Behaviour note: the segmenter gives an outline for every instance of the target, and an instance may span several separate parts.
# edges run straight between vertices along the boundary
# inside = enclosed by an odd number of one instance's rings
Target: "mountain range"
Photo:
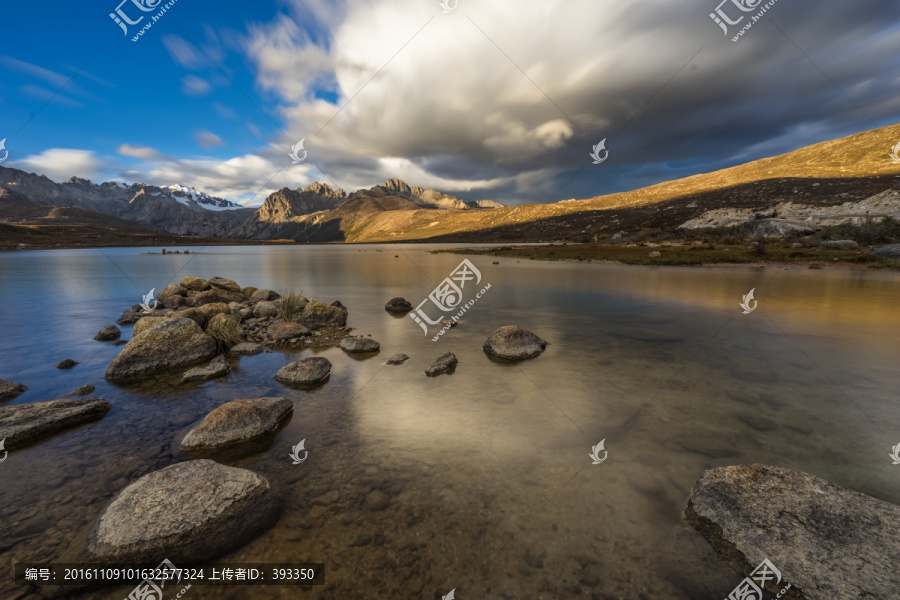
[[[232,240],[279,240],[307,242],[464,241],[547,241],[557,239],[582,239],[602,234],[652,227],[673,228],[714,208],[760,208],[800,198],[827,206],[861,200],[899,184],[900,168],[887,154],[900,138],[900,123],[732,167],[630,191],[582,200],[508,207],[492,201],[467,202],[439,191],[412,186],[398,179],[348,194],[323,183],[313,183],[304,189],[283,188],[271,194],[259,208],[246,208],[187,186],[174,185],[166,187],[112,182],[97,184],[75,177],[58,184],[43,176],[0,166],[0,242],[18,239],[50,227],[65,225],[71,233],[81,226],[92,228],[91,239],[102,235],[104,227],[109,235],[138,234],[147,243],[163,234]]]

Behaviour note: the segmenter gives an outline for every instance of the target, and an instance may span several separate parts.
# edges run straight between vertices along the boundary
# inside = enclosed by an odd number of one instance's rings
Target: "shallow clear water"
[[[533,261],[469,256],[492,287],[466,314],[461,324],[433,343],[408,317],[396,318],[382,310],[387,299],[401,295],[417,305],[463,258],[405,246],[192,247],[190,255],[148,254],[146,248],[0,253],[0,378],[26,383],[28,391],[6,405],[57,399],[90,382],[114,406],[106,418],[12,453],[0,467],[0,562],[53,561],[77,555],[94,520],[116,492],[142,475],[188,458],[178,448],[182,436],[213,408],[233,398],[281,395],[294,400],[294,416],[265,451],[229,463],[259,472],[286,493],[285,511],[274,528],[222,558],[232,562],[323,562],[327,584],[307,592],[277,587],[192,587],[185,598],[439,598],[455,587],[457,598],[641,598],[692,599],[725,597],[741,578],[719,559],[681,517],[692,485],[705,468],[761,462],[803,470],[890,502],[900,503],[900,466],[893,467],[887,453],[900,439],[898,393],[900,386],[900,274],[880,271],[765,267],[657,268]],[[287,354],[275,352],[233,360],[228,379],[190,385],[115,386],[104,382],[103,373],[120,348],[91,338],[147,292],[188,275],[231,277],[241,285],[295,291],[329,302],[338,299],[350,309],[349,325],[381,342],[381,354],[361,361],[333,348]],[[519,324],[551,342],[543,356],[513,365],[491,362],[480,349],[488,332],[505,324]],[[328,384],[311,392],[288,389],[272,379],[276,369],[299,356],[325,355],[335,365]],[[447,350],[460,358],[455,373],[427,379],[424,368]],[[13,585],[6,567],[0,579],[0,597],[42,597]],[[386,510],[368,511],[363,501],[372,489],[391,496]],[[86,591],[81,598],[124,598],[132,586]],[[287,453],[304,437],[310,459],[294,467]],[[602,438],[609,453],[607,461],[592,466],[588,453]],[[737,303],[752,287],[760,304],[746,316]],[[387,366],[386,359],[401,351],[413,357],[401,366]],[[53,367],[66,357],[81,363],[68,372]]]

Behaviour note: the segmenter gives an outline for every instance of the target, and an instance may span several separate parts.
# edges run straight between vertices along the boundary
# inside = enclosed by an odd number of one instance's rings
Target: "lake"
[[[55,561],[82,548],[88,531],[108,501],[138,477],[185,459],[178,442],[212,408],[238,397],[285,396],[294,402],[293,417],[265,451],[228,463],[257,472],[286,494],[284,513],[273,528],[222,558],[231,562],[324,562],[326,583],[305,593],[290,587],[191,587],[184,598],[439,598],[455,588],[459,600],[481,598],[696,599],[725,597],[741,579],[682,518],[691,487],[704,470],[723,465],[762,463],[799,469],[892,503],[900,503],[900,470],[887,456],[900,439],[900,336],[900,272],[835,268],[721,266],[684,268],[541,262],[469,255],[490,288],[464,315],[460,324],[434,342],[408,317],[392,317],[382,306],[398,295],[418,305],[464,258],[428,250],[455,245],[190,247],[191,254],[152,254],[145,248],[0,253],[0,377],[30,388],[5,406],[54,399],[89,383],[114,406],[105,418],[12,453],[0,466],[0,561]],[[329,303],[339,299],[349,310],[349,325],[382,343],[379,355],[361,360],[334,348],[234,358],[228,379],[195,384],[110,385],[102,374],[121,348],[91,338],[147,293],[187,275],[228,277],[245,286],[297,292]],[[507,324],[521,325],[551,343],[539,358],[514,364],[494,363],[481,349],[490,331]],[[290,360],[314,355],[326,356],[334,365],[328,384],[311,392],[286,388],[272,378]],[[433,359],[450,350],[460,359],[455,373],[428,379],[423,372]],[[122,600],[133,585],[84,591],[78,598]],[[42,597],[12,584],[8,567],[0,580],[0,597]],[[384,510],[367,509],[363,499],[374,489],[391,497]],[[290,448],[304,438],[309,458],[293,466]],[[753,288],[758,308],[745,315],[738,303]],[[608,459],[595,465],[588,454],[603,439]],[[399,351],[412,358],[400,366],[385,365]],[[69,371],[54,366],[67,357],[81,363]]]

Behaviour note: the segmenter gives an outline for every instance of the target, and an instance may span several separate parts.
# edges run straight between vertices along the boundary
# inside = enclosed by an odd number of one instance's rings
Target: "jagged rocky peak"
[[[332,189],[327,183],[313,182],[304,190],[301,191],[314,193],[324,197],[342,199],[346,197],[346,193],[341,189]]]
[[[402,196],[413,196],[420,197],[424,194],[425,190],[418,186],[410,186],[405,182],[396,178],[391,178],[386,181],[384,185],[379,186],[388,191],[393,192],[398,192]]]

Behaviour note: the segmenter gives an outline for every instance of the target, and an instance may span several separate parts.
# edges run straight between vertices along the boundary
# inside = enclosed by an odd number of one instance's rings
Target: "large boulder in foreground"
[[[514,325],[510,325],[499,328],[490,335],[483,345],[484,352],[495,358],[513,361],[533,358],[541,354],[547,346],[547,342],[531,332]]]
[[[322,382],[329,376],[332,366],[328,359],[321,357],[311,357],[313,358],[302,359],[294,361],[283,367],[275,374],[275,378],[278,382],[302,386],[311,386]]]
[[[278,498],[266,479],[248,470],[223,465],[210,460],[195,460],[176,464],[146,475],[124,488],[100,515],[90,534],[87,549],[90,560],[113,564],[132,563],[154,563],[162,555],[174,562],[203,562],[242,545],[269,527],[277,518]]]
[[[27,389],[25,385],[4,380],[0,380],[0,402],[13,399],[19,395]]]
[[[31,444],[58,432],[75,427],[84,423],[101,419],[110,409],[112,404],[101,398],[83,398],[71,400],[56,400],[11,406],[0,408],[0,440],[5,439],[5,450],[11,450]]]
[[[211,412],[193,429],[186,436],[181,444],[182,450],[191,450],[214,449],[239,445],[273,436],[285,419],[293,410],[293,403],[285,397],[264,397],[248,399],[236,399],[219,406]]]
[[[889,600],[900,596],[900,507],[836,485],[809,474],[784,468],[756,464],[718,468],[706,471],[694,485],[684,516],[732,566],[747,574],[767,557],[783,574],[782,588],[788,582],[808,599],[848,599]]]
[[[204,333],[194,320],[183,318],[162,319],[151,328],[134,336],[108,367],[105,377],[112,382],[123,382],[157,374],[173,369],[191,367],[209,360],[217,354],[217,343],[215,339]]]

